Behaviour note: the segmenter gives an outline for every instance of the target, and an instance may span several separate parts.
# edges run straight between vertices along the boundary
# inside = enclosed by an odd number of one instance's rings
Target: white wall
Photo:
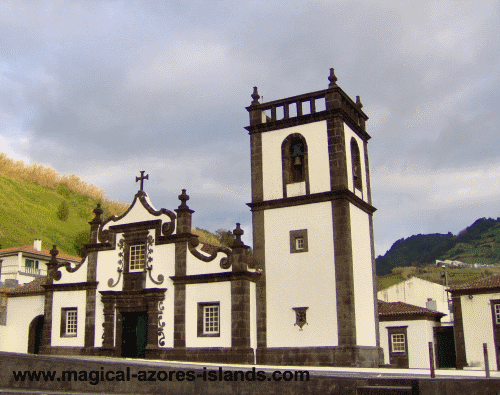
[[[423,280],[417,277],[413,277],[408,280],[399,283],[378,292],[376,297],[380,300],[387,302],[402,302],[425,308],[428,297],[436,300],[437,310],[448,315],[440,320],[444,322],[449,320],[449,312],[448,308],[446,287],[442,285]]]
[[[380,345],[383,349],[384,353],[384,360],[386,364],[390,364],[389,349],[389,337],[387,328],[391,327],[408,326],[407,331],[407,337],[409,364],[409,368],[430,369],[428,342],[434,342],[433,330],[434,326],[438,326],[440,324],[433,321],[425,320],[409,320],[407,321],[385,321],[379,323],[380,337]]]
[[[52,338],[51,342],[52,346],[84,347],[86,303],[86,290],[81,291],[59,291],[53,293],[52,327]],[[77,310],[77,337],[61,337],[60,325],[61,323],[61,308],[71,308],[76,306]]]
[[[493,332],[493,324],[490,300],[495,299],[500,299],[500,292],[493,294],[483,294],[473,295],[472,300],[467,295],[461,296],[464,335],[466,351],[466,357],[468,365],[480,369],[484,369],[483,343],[487,343],[490,369],[497,370],[497,365]]]
[[[186,284],[186,347],[231,347],[231,286],[230,282],[217,282],[205,284]],[[198,302],[220,302],[220,337],[198,337],[197,328]]]
[[[186,267],[186,271],[187,275],[204,274],[216,273],[225,272],[231,272],[233,268],[225,269],[220,268],[220,260],[225,257],[228,257],[223,253],[219,252],[216,258],[210,262],[205,262],[200,260],[193,255],[187,249]],[[202,246],[201,242],[196,249],[200,250]],[[208,254],[203,252],[199,251],[202,255],[209,256]]]
[[[352,204],[350,204],[351,228],[351,232],[353,255],[353,269],[354,289],[356,332],[357,345],[368,346],[376,346],[375,321],[375,307],[372,264],[372,259],[370,238],[369,219],[369,215]]]
[[[355,192],[357,196],[361,198],[365,201],[368,201],[367,194],[367,175],[365,169],[365,162],[364,147],[363,140],[344,122],[345,143],[346,151],[347,166],[348,178],[348,189],[353,192]],[[354,191],[353,180],[352,168],[351,143],[351,138],[355,138],[360,152],[361,167],[362,177],[362,197],[356,192]]]
[[[302,206],[266,210],[264,218],[265,235],[267,320],[267,342],[269,347],[338,346],[335,274],[331,201]],[[308,229],[308,252],[290,254],[290,230]],[[296,319],[293,307],[307,307],[307,324],[301,332],[298,326],[294,326]]]
[[[28,296],[24,297],[8,297],[7,308],[6,336],[2,341],[2,351],[19,352],[26,353],[28,349],[28,344],[29,326],[32,320],[36,317],[44,314],[44,296]]]
[[[263,186],[264,200],[278,199],[283,198],[282,164],[281,149],[282,143],[288,135],[295,133],[299,133],[305,138],[308,149],[308,163],[309,171],[310,193],[317,193],[327,191],[331,189],[330,182],[328,144],[326,126],[326,121],[322,121],[301,125],[270,132],[262,133],[262,154],[263,176]]]

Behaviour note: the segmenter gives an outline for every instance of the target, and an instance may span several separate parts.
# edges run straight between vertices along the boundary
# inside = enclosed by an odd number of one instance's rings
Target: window
[[[31,274],[38,274],[39,272],[38,267],[39,269],[39,261],[37,261],[30,259],[26,259],[25,262],[25,272]]]
[[[144,244],[140,244],[138,245],[132,245],[130,248],[130,264],[129,269],[130,271],[137,270],[144,270],[145,258],[145,246]]]
[[[498,325],[500,325],[500,304],[495,304],[494,307],[495,323]]]
[[[306,140],[301,134],[295,133],[286,137],[281,146],[282,164],[283,198],[285,198],[309,194],[308,159],[308,152]]]
[[[78,319],[77,312],[77,308],[61,308],[61,337],[77,337],[77,326],[78,328],[77,319]]]
[[[198,337],[220,337],[220,302],[208,302],[206,303],[198,303]]]
[[[401,333],[399,334],[392,334],[391,337],[392,352],[400,352],[404,353],[406,351],[405,344],[405,335]]]
[[[300,230],[294,230],[290,231],[290,253],[299,253],[308,251],[308,244],[307,229]]]
[[[351,140],[351,155],[352,169],[353,183],[354,189],[362,190],[362,173],[361,162],[360,151],[357,143],[354,137]]]

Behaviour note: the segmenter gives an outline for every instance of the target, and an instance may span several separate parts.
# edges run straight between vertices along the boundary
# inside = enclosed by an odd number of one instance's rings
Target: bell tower
[[[262,279],[257,285],[257,362],[261,364],[348,366],[377,367],[383,362],[378,333],[378,315],[374,283],[375,270],[372,215],[376,208],[372,207],[367,145],[370,138],[365,127],[366,117],[358,95],[355,102],[338,86],[334,70],[330,69],[329,84],[327,89],[265,103],[259,103],[260,96],[255,86],[252,96],[253,101],[247,109],[250,116],[250,125],[246,128],[250,134],[252,198],[251,207],[253,220],[254,258],[256,266],[263,271]]]

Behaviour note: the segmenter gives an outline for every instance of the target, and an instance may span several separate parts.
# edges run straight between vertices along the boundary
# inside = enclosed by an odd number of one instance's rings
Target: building
[[[368,118],[363,111],[359,97],[354,101],[336,84],[337,78],[331,68],[328,89],[260,104],[258,90],[254,87],[253,100],[248,109],[251,124],[246,128],[250,133],[251,153],[252,201],[250,205],[253,217],[254,260],[265,276],[257,284],[257,362],[266,364],[357,366],[373,367],[379,364],[383,353],[379,344],[377,306],[375,302],[375,268],[372,215],[376,208],[372,207],[367,143],[370,138],[366,130],[365,122]]]
[[[487,345],[489,360],[489,368],[493,370],[500,370],[500,275],[496,275],[475,281],[448,290],[452,298],[454,317],[455,343],[457,363],[457,368],[463,368],[467,367],[485,369],[483,344]]]
[[[188,196],[182,189],[179,208],[155,210],[143,188],[144,172],[138,178],[140,188],[127,211],[122,216],[103,219],[100,207],[94,209],[95,217],[90,223],[90,239],[80,263],[58,262],[56,247],[50,251],[51,259],[47,264],[47,278],[8,294],[7,319],[8,336],[1,348],[8,351],[32,351],[47,354],[102,355],[190,361],[273,364],[377,367],[384,360],[378,334],[378,316],[374,285],[375,273],[371,194],[365,121],[368,120],[358,96],[355,102],[336,84],[337,79],[331,69],[328,89],[262,104],[256,87],[249,107],[250,125],[252,200],[254,256],[248,256],[249,248],[241,242],[242,231],[238,223],[233,233],[236,240],[230,248],[200,248],[198,237],[191,232],[192,210],[187,206]],[[12,305],[26,303],[30,306],[21,321]],[[15,344],[8,341],[14,332],[19,335]]]
[[[0,249],[0,281],[9,285],[9,286],[28,283],[38,277],[47,275],[47,264],[51,256],[49,250],[42,248],[42,239],[35,239],[32,245]],[[58,258],[66,260],[73,263],[78,263],[81,259],[77,257],[66,254],[59,254]]]
[[[435,346],[435,366],[442,368],[455,366],[455,356],[453,340],[446,342],[447,336],[443,339],[441,335],[444,331],[452,331],[452,327],[441,327],[440,321],[446,314],[401,302],[386,302],[378,300],[379,316],[380,342],[384,352],[384,360],[392,366],[400,368],[429,369],[430,363],[428,343],[432,342]]]
[[[395,302],[401,302],[440,312],[445,315],[442,320],[444,322],[452,322],[452,316],[450,316],[450,304],[448,301],[448,296],[445,286],[415,277],[411,277],[410,279],[400,282],[382,290],[378,291],[377,296],[378,300],[390,303]]]

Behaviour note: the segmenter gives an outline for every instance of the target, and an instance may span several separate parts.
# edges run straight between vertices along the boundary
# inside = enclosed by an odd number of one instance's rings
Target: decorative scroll
[[[158,304],[158,342],[159,346],[164,347],[165,345],[165,335],[164,330],[165,326],[165,322],[162,321],[164,308],[163,303],[163,301],[159,301]]]
[[[120,240],[117,244],[120,250],[119,254],[119,260],[118,262],[119,266],[117,269],[117,271],[119,275],[117,280],[114,284],[112,279],[111,277],[108,281],[108,287],[112,288],[116,286],[119,282],[120,281],[123,270],[123,255],[124,241],[125,240],[121,239]]]
[[[148,249],[147,254],[146,269],[148,273],[150,279],[153,283],[158,285],[162,284],[164,280],[164,276],[161,274],[159,275],[157,280],[154,280],[151,273],[153,268],[153,265],[149,264],[153,261],[153,257],[150,255],[154,252],[153,251],[152,247],[154,243],[154,239],[150,234],[147,238]]]
[[[232,253],[230,249],[225,247],[215,247],[211,254],[207,256],[199,252],[196,248],[200,243],[197,237],[192,237],[188,244],[188,248],[191,254],[201,261],[206,262],[210,262],[214,260],[217,256],[218,252],[221,252],[227,256],[220,259],[220,267],[224,269],[229,269],[231,265],[231,261],[230,258]]]
[[[70,266],[74,263],[72,263],[68,261],[62,262],[58,262],[56,266],[52,269],[54,274],[52,276],[55,281],[59,281],[62,276],[61,271],[57,270],[63,267],[65,268],[67,272],[72,273],[76,272],[82,266],[86,259],[88,253],[87,252],[83,247],[81,253],[82,257],[81,261],[73,267]]]

